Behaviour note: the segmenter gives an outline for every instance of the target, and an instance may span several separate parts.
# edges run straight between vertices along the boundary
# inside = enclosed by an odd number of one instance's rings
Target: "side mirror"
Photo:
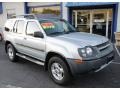
[[[34,32],[34,37],[39,38],[44,38],[44,36],[42,32],[38,31],[36,32]]]

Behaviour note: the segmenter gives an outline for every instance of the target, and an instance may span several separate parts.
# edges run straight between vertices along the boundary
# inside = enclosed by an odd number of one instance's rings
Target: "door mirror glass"
[[[44,36],[42,32],[38,31],[34,32],[34,37],[39,38],[44,38]]]

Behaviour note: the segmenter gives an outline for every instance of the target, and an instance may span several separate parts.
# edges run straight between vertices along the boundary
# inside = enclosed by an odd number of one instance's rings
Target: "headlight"
[[[78,51],[80,55],[81,56],[87,58],[88,57],[92,57],[94,52],[93,48],[89,46],[86,46],[88,47],[78,49]]]
[[[93,53],[93,52],[92,48],[88,47],[87,46],[86,51],[87,55],[91,56]]]

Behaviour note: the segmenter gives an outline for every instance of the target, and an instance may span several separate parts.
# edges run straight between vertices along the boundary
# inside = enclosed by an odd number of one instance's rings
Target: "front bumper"
[[[75,75],[89,72],[94,71],[98,71],[102,69],[108,65],[109,65],[109,64],[114,58],[114,53],[112,50],[112,52],[105,56],[95,60],[84,61],[80,64],[75,63],[74,60],[70,59],[67,59],[67,61],[69,65],[72,75]]]

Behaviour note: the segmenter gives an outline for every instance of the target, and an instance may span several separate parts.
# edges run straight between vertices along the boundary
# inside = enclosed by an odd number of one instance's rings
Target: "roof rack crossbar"
[[[15,15],[10,18],[20,18],[33,19],[37,19],[37,17],[33,14],[26,14],[22,15]]]

